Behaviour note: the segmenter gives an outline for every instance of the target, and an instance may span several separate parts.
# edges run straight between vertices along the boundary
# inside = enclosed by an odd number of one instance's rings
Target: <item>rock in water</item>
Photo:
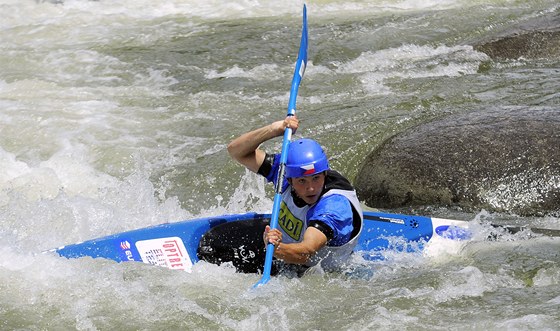
[[[560,55],[560,14],[556,13],[550,13],[527,21],[503,31],[498,35],[489,40],[479,42],[473,47],[477,50],[485,53],[495,59],[543,58],[552,59],[557,59]]]
[[[359,198],[372,208],[395,208],[415,206],[457,206],[467,210],[486,210],[515,213],[521,215],[539,215],[560,210],[560,110],[534,107],[485,110],[450,116],[412,128],[389,139],[366,158],[354,182]]]

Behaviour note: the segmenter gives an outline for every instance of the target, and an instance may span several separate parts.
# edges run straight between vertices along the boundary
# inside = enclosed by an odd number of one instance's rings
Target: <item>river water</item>
[[[483,212],[471,214],[436,208],[433,215],[470,220],[477,233],[474,241],[459,249],[430,258],[414,253],[387,253],[387,260],[373,262],[357,261],[345,274],[310,275],[301,279],[276,278],[257,292],[249,290],[259,276],[234,273],[232,268],[199,263],[190,274],[137,263],[122,263],[88,258],[69,260],[40,252],[59,246],[145,226],[205,216],[250,211],[269,211],[272,205],[271,188],[228,158],[225,147],[234,136],[284,117],[300,35],[302,1],[246,0],[174,0],[56,1],[0,0],[0,330],[560,330],[560,241],[526,232],[487,239],[491,227],[485,223],[528,225],[556,229],[560,228],[557,217],[525,218]],[[488,107],[559,107],[560,72],[558,59],[494,61],[468,45],[508,29],[518,23],[560,10],[557,0],[517,1],[509,0],[373,1],[311,0],[307,3],[309,24],[309,62],[298,98],[299,136],[315,138],[325,145],[334,167],[353,178],[367,153],[389,136],[440,115]],[[279,150],[279,140],[265,144],[268,150]]]

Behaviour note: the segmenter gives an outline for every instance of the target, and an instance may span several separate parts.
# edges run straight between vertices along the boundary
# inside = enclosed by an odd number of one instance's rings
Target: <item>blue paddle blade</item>
[[[296,107],[296,100],[299,87],[302,78],[307,64],[308,33],[307,30],[307,15],[306,6],[304,3],[303,10],[303,17],[301,41],[291,86],[289,103],[288,104],[288,116],[295,115]],[[284,133],[282,148],[280,159],[280,169],[276,184],[270,227],[274,229],[278,227],[278,217],[281,201],[281,189],[284,178],[284,170],[287,159],[288,146],[290,142],[292,132],[291,128],[287,128]],[[270,280],[270,276],[274,251],[274,244],[268,244],[266,252],[262,278],[253,286],[254,288],[265,284]]]
[[[294,115],[296,108],[296,100],[300,83],[305,71],[307,64],[308,35],[307,28],[307,20],[306,7],[304,4],[303,11],[303,18],[302,33],[299,50],[291,86],[290,95],[288,106],[288,115]]]

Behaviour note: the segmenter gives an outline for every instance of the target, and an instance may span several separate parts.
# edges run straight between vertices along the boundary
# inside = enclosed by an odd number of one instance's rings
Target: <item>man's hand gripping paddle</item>
[[[296,109],[296,101],[299,85],[305,70],[307,62],[307,43],[308,39],[306,6],[304,4],[303,9],[303,18],[302,33],[299,51],[291,86],[287,116],[294,116]],[[275,193],[272,210],[270,227],[275,230],[278,226],[278,217],[281,203],[282,187],[285,170],[285,165],[287,161],[288,147],[291,140],[292,132],[292,128],[286,128],[284,132],[283,141],[280,159],[280,166],[275,189]],[[263,274],[259,282],[254,285],[254,288],[265,284],[270,280],[273,256],[275,248],[273,244],[269,243],[267,245]]]

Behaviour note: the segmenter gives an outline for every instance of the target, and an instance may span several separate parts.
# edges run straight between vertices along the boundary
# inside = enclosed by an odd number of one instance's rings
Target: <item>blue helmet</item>
[[[317,174],[330,169],[327,157],[322,148],[317,142],[311,139],[298,139],[289,144],[287,161],[286,164],[286,178],[291,178],[309,176]]]

